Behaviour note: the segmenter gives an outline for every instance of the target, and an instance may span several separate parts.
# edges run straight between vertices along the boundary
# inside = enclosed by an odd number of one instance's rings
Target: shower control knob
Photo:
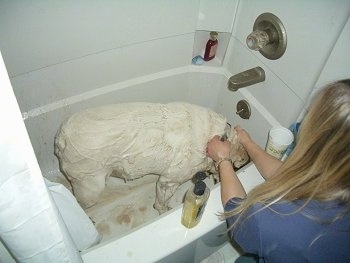
[[[259,30],[256,30],[247,36],[246,41],[248,47],[253,50],[257,51],[261,49],[267,45],[270,41],[267,32]]]
[[[248,35],[246,39],[246,43],[249,48],[253,50],[258,51],[265,57],[269,59],[274,60],[280,58],[284,53],[286,49],[287,43],[287,38],[286,31],[281,21],[278,17],[273,14],[269,13],[264,13],[259,15],[255,21],[253,28],[253,32]]]

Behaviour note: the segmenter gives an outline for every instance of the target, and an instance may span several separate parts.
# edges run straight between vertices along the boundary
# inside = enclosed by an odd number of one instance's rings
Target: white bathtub
[[[185,101],[211,108],[227,117],[228,122],[234,125],[239,124],[248,130],[254,140],[264,148],[268,131],[273,126],[279,124],[274,118],[245,88],[236,92],[232,92],[227,89],[227,81],[231,74],[221,67],[187,66],[150,75],[107,86],[82,94],[52,103],[23,113],[27,129],[41,169],[45,177],[53,181],[66,181],[58,173],[58,162],[53,153],[53,141],[57,130],[64,119],[75,112],[85,108],[105,104],[123,102],[141,101],[158,102]],[[189,230],[183,227],[180,222],[181,212],[182,207],[179,205],[167,213],[130,231],[122,236],[117,236],[81,253],[84,262],[199,262],[222,247],[227,243],[227,235],[217,236],[226,230],[225,223],[218,220],[216,214],[222,210],[218,184],[212,190],[203,218],[199,225]],[[239,175],[243,182],[244,187],[248,190],[263,180],[253,165],[248,165],[239,171]],[[250,103],[252,114],[250,120],[244,120],[235,114],[237,101],[244,99]]]
[[[125,235],[107,243],[103,243],[83,252],[82,255],[84,262],[89,263],[99,262],[103,263],[114,262],[162,262],[166,263],[177,262],[199,262],[206,258],[217,251],[227,243],[226,224],[218,219],[217,213],[222,211],[220,195],[220,186],[216,185],[211,191],[210,196],[201,221],[197,226],[191,229],[185,228],[180,222],[182,209],[181,205],[162,216],[153,222],[142,226]],[[238,175],[246,191],[263,181],[261,176],[253,164],[249,164],[245,168],[240,170]]]

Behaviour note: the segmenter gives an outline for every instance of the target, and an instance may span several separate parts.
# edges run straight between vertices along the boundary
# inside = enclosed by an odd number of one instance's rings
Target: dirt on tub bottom
[[[153,209],[153,205],[155,196],[155,186],[158,176],[147,176],[137,180],[124,182],[123,180],[111,177],[106,181],[106,188],[97,204],[85,210],[87,214],[93,221],[97,229],[103,236],[103,241],[115,237],[119,236],[132,229],[155,218],[159,215],[157,211]]]
[[[101,242],[114,238],[116,238],[145,223],[151,222],[159,216],[158,211],[153,208],[156,194],[156,182],[158,179],[158,175],[148,175],[141,178],[131,181],[126,182],[121,179],[113,177],[109,177],[106,182],[106,187],[100,198],[99,202],[95,205],[85,210],[86,213],[94,223],[98,231],[103,237]],[[172,208],[179,206],[183,201],[184,196],[186,192],[191,186],[193,182],[189,181],[180,186],[172,198],[169,204]],[[62,179],[63,175],[55,177],[54,181],[61,183],[71,190],[67,181]],[[213,186],[212,180],[208,178],[205,181],[209,187]]]
[[[133,181],[124,182],[124,180],[112,177],[108,178],[105,191],[103,193],[101,198],[97,204],[85,211],[94,222],[97,229],[103,236],[102,242],[109,239],[118,237],[143,224],[151,222],[159,216],[158,211],[153,208],[156,194],[156,181],[158,180],[158,176],[154,175],[148,175]],[[182,204],[185,193],[189,189],[193,182],[189,181],[179,187],[169,203],[170,207],[174,208]],[[212,180],[208,178],[205,181],[209,188],[213,186]]]

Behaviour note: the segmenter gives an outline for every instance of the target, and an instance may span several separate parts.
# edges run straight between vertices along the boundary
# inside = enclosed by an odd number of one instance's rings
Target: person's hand
[[[206,151],[206,155],[212,159],[216,162],[224,158],[228,158],[230,157],[230,153],[231,143],[228,141],[221,141],[219,136],[217,135],[216,135],[208,142]]]
[[[245,149],[246,147],[249,143],[253,142],[248,132],[239,126],[235,126],[234,128],[237,133],[238,138],[240,143],[244,146]]]

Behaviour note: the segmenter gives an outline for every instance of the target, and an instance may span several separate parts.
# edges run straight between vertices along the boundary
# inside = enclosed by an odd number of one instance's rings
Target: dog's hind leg
[[[168,206],[170,200],[179,186],[181,184],[174,182],[170,182],[166,179],[162,177],[160,177],[157,182],[156,185],[156,199],[154,204],[154,208],[161,214],[169,210],[170,209]]]

